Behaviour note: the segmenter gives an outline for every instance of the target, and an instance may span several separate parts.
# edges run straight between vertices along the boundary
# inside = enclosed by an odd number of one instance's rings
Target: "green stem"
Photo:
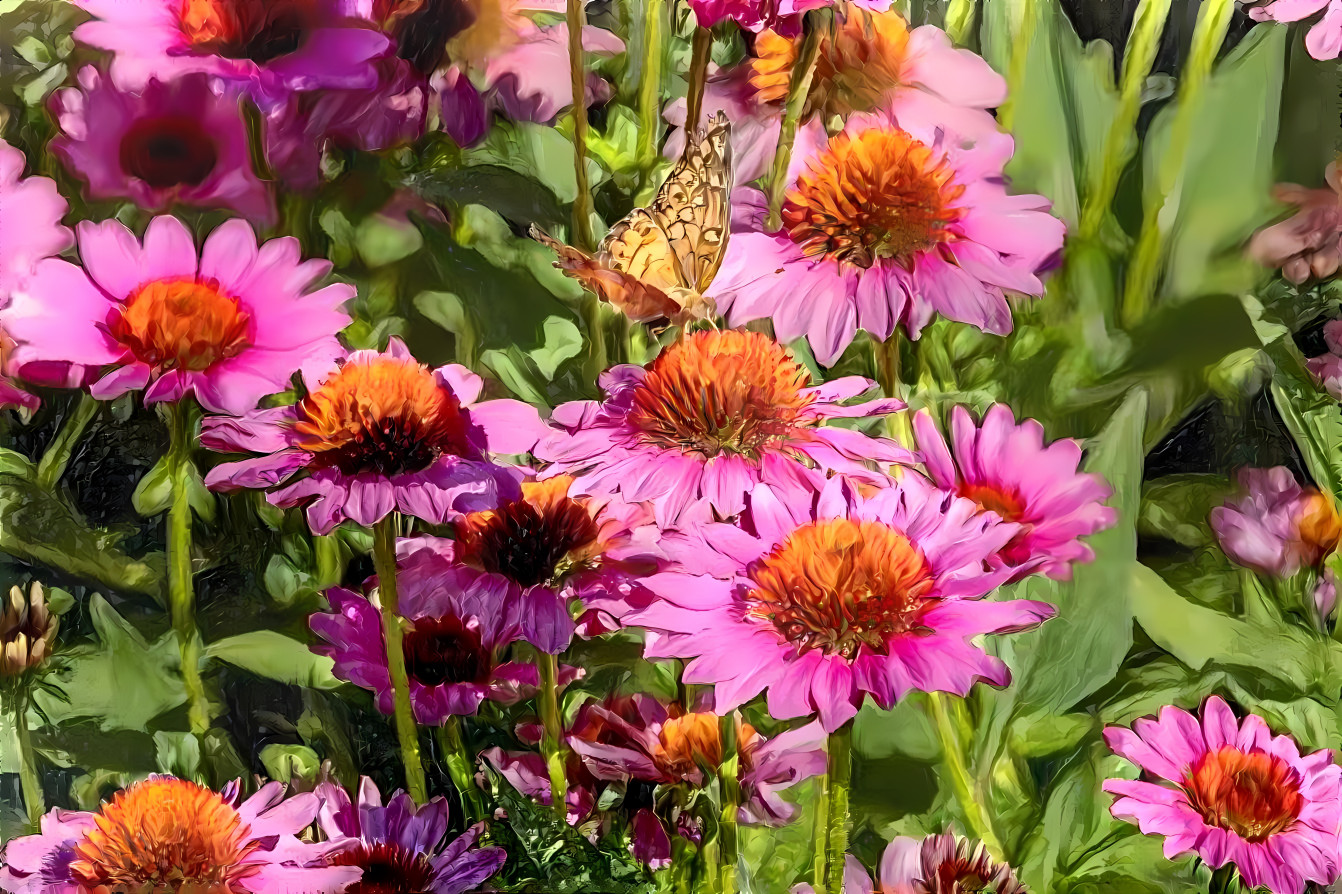
[[[39,461],[37,474],[39,486],[49,489],[54,487],[62,477],[75,448],[78,444],[86,428],[98,411],[100,402],[88,394],[83,394],[73,411],[67,416],[58,432]]]
[[[193,481],[191,451],[194,440],[194,421],[190,405],[184,400],[167,406],[170,433],[171,493],[168,515],[168,534],[167,539],[170,618],[179,643],[182,678],[187,697],[189,723],[192,731],[199,737],[210,728],[210,716],[203,681],[200,674],[201,640],[196,624],[193,581],[192,540],[192,512],[189,496]]]
[[[12,713],[18,748],[20,784],[29,823],[33,831],[40,829],[40,821],[45,812],[44,799],[27,721],[27,698],[25,690],[18,688],[15,692],[12,702]]]
[[[567,0],[567,19],[571,82],[573,102],[576,196],[573,206],[573,244],[584,249],[590,249],[594,245],[591,224],[593,208],[587,169],[587,152],[586,148],[588,125],[586,101],[586,70],[583,46],[583,35],[586,25],[585,0]]]
[[[957,46],[965,46],[973,24],[976,12],[977,0],[950,0],[945,17],[945,29],[952,43]]]
[[[655,163],[659,148],[659,138],[662,131],[661,114],[661,100],[663,49],[664,39],[663,35],[665,0],[645,0],[643,12],[643,57],[641,78],[639,86],[638,103],[640,124],[639,141],[639,156],[645,168],[651,169]]]
[[[1209,885],[1209,894],[1238,894],[1242,887],[1237,883],[1236,871],[1233,864],[1228,863],[1213,871],[1211,881]]]
[[[377,523],[373,528],[374,540],[373,557],[378,580],[377,594],[381,610],[383,632],[394,698],[394,722],[399,741],[406,779],[407,790],[416,804],[423,804],[427,799],[427,788],[420,752],[418,730],[412,708],[403,645],[403,619],[399,616],[397,570],[395,550],[396,513],[392,513]]]
[[[1014,106],[1017,97],[1020,93],[1025,77],[1030,49],[1038,19],[1037,0],[1023,0],[1021,19],[1013,37],[1007,71],[1008,98],[998,112],[998,120],[1003,130],[1010,131],[1014,120]]]
[[[965,819],[971,831],[986,847],[995,860],[1004,859],[1004,851],[989,819],[980,805],[973,780],[970,774],[960,736],[950,715],[945,696],[934,691],[926,694],[926,702],[940,740],[943,759],[950,774],[955,795]]]
[[[475,783],[474,764],[463,737],[461,717],[451,714],[444,724],[436,729],[439,747],[453,783],[459,794],[464,812],[471,822],[478,822],[485,818],[479,791]]]
[[[546,761],[551,789],[552,806],[562,821],[566,819],[567,784],[563,738],[563,723],[559,705],[558,656],[541,652],[537,659],[541,685],[539,705],[543,728],[542,751]]]
[[[1178,184],[1200,106],[1201,94],[1227,33],[1234,8],[1234,0],[1204,0],[1199,9],[1189,55],[1182,70],[1169,141],[1157,170],[1155,196],[1145,206],[1141,230],[1125,284],[1123,295],[1123,321],[1129,328],[1140,321],[1148,310],[1157,283],[1163,239],[1173,222],[1161,220],[1166,202]]]
[[[1141,93],[1154,64],[1172,0],[1140,0],[1134,18],[1124,57],[1119,101],[1106,137],[1101,162],[1092,178],[1083,209],[1079,234],[1082,239],[1092,239],[1098,232],[1114,197],[1119,180],[1137,140],[1136,129],[1141,103]]]
[[[686,124],[685,129],[687,140],[692,139],[702,116],[702,106],[713,42],[712,30],[696,26],[692,39],[692,49],[687,88]]]
[[[844,869],[848,847],[849,806],[852,764],[851,751],[853,725],[851,721],[828,735],[827,751],[828,803],[828,827],[826,852],[826,894],[843,894]]]
[[[825,772],[819,777],[820,787],[814,802],[815,812],[812,834],[812,886],[816,894],[825,894],[826,890],[827,862],[828,858],[827,851],[829,832],[829,818],[831,781],[830,770],[828,766]]]
[[[885,342],[875,343],[875,357],[878,381],[887,396],[908,401],[902,390],[900,379],[901,362],[900,351],[902,336],[900,330],[897,328]],[[913,448],[914,438],[908,409],[890,414],[887,418],[887,428],[891,436],[907,447]]]
[[[740,791],[738,775],[739,763],[737,740],[737,713],[733,711],[720,718],[721,758],[718,773],[721,801],[721,812],[719,828],[720,846],[720,879],[722,894],[737,894],[738,834],[737,824],[740,799]]]
[[[767,232],[775,232],[781,225],[781,212],[787,185],[787,175],[797,130],[809,95],[823,35],[829,21],[828,8],[807,12],[804,36],[790,74],[788,95],[786,101],[779,139],[767,182],[769,213],[766,225]]]

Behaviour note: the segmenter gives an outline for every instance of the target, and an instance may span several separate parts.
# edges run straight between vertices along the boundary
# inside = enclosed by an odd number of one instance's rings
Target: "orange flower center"
[[[214,170],[218,161],[218,151],[213,140],[196,118],[181,115],[139,119],[128,129],[119,146],[119,160],[122,170],[156,189],[167,189],[178,186],[195,186],[204,182]]]
[[[837,519],[813,522],[797,529],[747,572],[754,585],[746,596],[746,615],[771,622],[785,640],[796,644],[801,652],[816,648],[851,659],[861,647],[884,653],[890,638],[917,629],[933,577],[928,563],[903,533],[878,522]]]
[[[515,46],[520,40],[520,32],[526,24],[526,20],[519,10],[521,5],[517,0],[460,0],[469,12],[469,19],[461,30],[450,38],[447,49],[449,58],[473,66],[483,66],[491,58]]]
[[[1023,518],[1026,507],[1019,497],[1012,493],[991,485],[983,484],[964,484],[959,489],[959,495],[976,503],[981,510],[995,512],[1003,521],[1014,522]]]
[[[424,470],[443,454],[466,455],[473,451],[467,436],[468,421],[451,389],[439,384],[427,368],[407,358],[379,357],[366,361],[347,363],[299,404],[299,420],[296,424],[297,446],[315,455],[319,467],[334,467],[349,475],[366,472],[388,475]]]
[[[439,618],[423,618],[414,620],[412,627],[406,630],[403,639],[403,650],[408,676],[426,686],[460,683],[483,682],[492,670],[492,661],[483,646],[478,626],[450,615]]]
[[[804,119],[818,114],[824,119],[875,110],[889,94],[903,83],[901,73],[907,54],[909,39],[908,24],[896,11],[876,12],[850,8],[843,20],[832,33],[822,37],[810,89],[803,112]],[[756,40],[750,81],[755,91],[755,100],[762,104],[781,103],[787,96],[791,71],[797,57],[800,39],[785,38],[772,31],[764,31]]]
[[[953,182],[954,171],[947,160],[904,131],[874,126],[855,135],[843,133],[833,138],[826,149],[812,161],[788,193],[782,213],[784,230],[807,256],[822,256],[868,269],[880,258],[893,258],[908,266],[914,255],[954,238],[948,228],[963,212],[953,205],[965,189]]]
[[[1320,492],[1312,492],[1307,498],[1297,521],[1298,536],[1306,549],[1306,559],[1310,565],[1316,565],[1337,547],[1342,535],[1342,522],[1331,500]]]
[[[470,514],[457,525],[457,544],[461,561],[489,572],[503,575],[524,588],[545,583],[555,583],[578,564],[588,559],[599,538],[599,529],[586,505],[566,495],[572,479],[566,475],[545,481],[523,485],[523,498],[503,504],[496,510]]]
[[[193,48],[201,52],[215,54],[234,59],[246,59],[262,64],[295,51],[311,28],[315,17],[314,0],[182,0],[178,15],[180,29]]]
[[[707,330],[691,334],[664,350],[650,366],[645,380],[636,392],[628,419],[640,431],[644,442],[661,448],[700,453],[708,458],[723,453],[734,453],[756,459],[770,442],[787,437],[814,422],[801,416],[813,399],[801,391],[809,385],[809,374],[779,344],[763,334],[730,330]]]
[[[704,768],[716,768],[722,761],[721,732],[721,718],[712,712],[695,712],[672,717],[665,721],[660,731],[658,745],[653,755],[654,763],[667,778],[686,779]],[[748,765],[747,756],[753,752],[759,736],[750,725],[742,723],[738,725],[738,748],[743,764]]]
[[[1191,769],[1185,785],[1190,803],[1206,822],[1233,832],[1248,841],[1262,841],[1288,828],[1300,813],[1303,801],[1299,791],[1300,777],[1286,762],[1274,755],[1264,752],[1245,753],[1229,744],[1204,755]]]
[[[113,317],[108,326],[109,335],[128,348],[138,360],[160,369],[206,370],[218,362],[235,356],[249,346],[250,317],[237,300],[221,291],[216,281],[191,279],[156,280],[139,287]]]
[[[248,827],[242,823],[239,813],[217,793],[189,781],[172,778],[152,778],[121,791],[95,815],[96,828],[75,846],[70,875],[84,889],[143,892],[232,891],[234,884],[256,870],[242,862],[257,845],[247,841]]]

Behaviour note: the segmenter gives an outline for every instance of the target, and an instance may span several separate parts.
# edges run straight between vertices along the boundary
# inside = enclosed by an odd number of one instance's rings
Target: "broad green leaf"
[[[201,750],[199,738],[190,732],[159,731],[154,734],[154,741],[156,748],[156,764],[160,772],[188,779],[196,779],[200,769]]]
[[[284,782],[300,780],[310,783],[315,780],[321,765],[321,761],[317,753],[310,748],[300,745],[286,745],[273,743],[262,748],[259,756],[271,779]]]
[[[561,363],[579,355],[582,351],[584,340],[581,332],[573,321],[563,317],[554,316],[546,318],[543,325],[544,341],[542,346],[527,352],[546,380],[553,380]]]
[[[1224,476],[1203,474],[1166,476],[1147,483],[1143,489],[1141,512],[1138,527],[1140,533],[1146,536],[1162,537],[1190,547],[1206,546],[1214,543],[1215,539],[1207,520],[1212,509],[1223,504],[1234,488]]]
[[[484,143],[463,153],[467,166],[485,165],[508,168],[541,184],[563,203],[571,204],[577,197],[574,145],[565,135],[555,128],[528,122],[496,122]],[[589,183],[593,189],[605,178],[605,173],[597,162],[589,157],[587,163]]]
[[[343,684],[332,673],[333,661],[327,657],[316,655],[305,644],[277,632],[268,630],[258,630],[209,643],[204,650],[205,657],[220,660],[269,679],[291,684],[325,690],[337,688]]]
[[[408,178],[406,185],[429,201],[458,206],[485,204],[503,217],[521,224],[535,223],[550,231],[568,224],[569,216],[551,189],[528,175],[501,165],[477,164],[468,167],[426,171]]]

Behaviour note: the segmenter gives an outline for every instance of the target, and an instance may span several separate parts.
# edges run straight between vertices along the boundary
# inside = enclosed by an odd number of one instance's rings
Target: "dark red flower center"
[[[505,503],[496,510],[470,514],[457,525],[458,548],[461,560],[489,572],[503,575],[524,588],[545,583],[554,583],[576,564],[587,558],[597,544],[600,531],[587,506],[566,495],[571,478],[560,476],[546,481],[525,484],[522,498]]]
[[[393,843],[361,844],[326,858],[329,866],[358,866],[364,870],[361,880],[344,889],[345,894],[422,894],[429,891],[433,880],[434,868],[426,855],[416,853]]]
[[[492,669],[492,661],[486,652],[477,626],[468,624],[452,615],[439,618],[417,618],[403,636],[403,652],[409,677],[427,686],[457,683],[484,683]]]
[[[297,50],[313,27],[316,17],[315,0],[182,0],[179,15],[180,29],[194,49],[234,59],[248,59],[261,65]]]
[[[139,119],[133,123],[121,140],[119,151],[119,159],[122,170],[156,189],[200,185],[214,171],[218,161],[217,147],[198,119],[187,116],[165,116]]]
[[[1233,746],[1227,745],[1207,753],[1194,764],[1185,783],[1190,803],[1208,823],[1231,831],[1248,841],[1263,841],[1289,827],[1299,815],[1304,802],[1299,789],[1301,781],[1299,774],[1281,758],[1265,752],[1244,752]]]

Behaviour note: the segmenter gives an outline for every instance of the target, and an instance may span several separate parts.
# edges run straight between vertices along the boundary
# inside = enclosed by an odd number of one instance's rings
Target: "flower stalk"
[[[897,327],[886,340],[875,344],[874,350],[877,379],[886,395],[896,399],[903,399],[901,384],[901,358],[900,354],[902,337],[900,331]],[[913,447],[914,439],[911,424],[907,410],[900,410],[890,414],[887,418],[887,427],[890,435],[905,446]]]
[[[740,799],[739,770],[739,755],[737,739],[737,714],[734,710],[720,718],[721,761],[718,772],[721,803],[721,814],[719,824],[720,891],[724,894],[737,894],[738,834],[737,824]]]
[[[44,799],[27,720],[28,698],[25,685],[14,686],[11,697],[7,699],[15,732],[18,753],[20,785],[28,821],[32,831],[37,831],[45,811]]]
[[[981,840],[994,860],[1004,860],[1004,851],[988,817],[982,810],[968,766],[960,736],[950,715],[946,697],[940,693],[930,691],[926,696],[926,703],[940,741],[943,759],[951,778],[955,796],[967,824],[975,837]]]
[[[703,101],[713,42],[713,35],[710,29],[698,26],[693,33],[691,58],[688,71],[687,88],[686,135],[693,134],[702,117]]]
[[[562,821],[567,817],[567,784],[564,749],[562,736],[563,722],[559,705],[558,656],[546,653],[540,653],[537,660],[541,686],[539,697],[539,706],[543,728],[542,752],[546,762],[550,784],[552,806]]]
[[[825,850],[826,876],[824,891],[828,894],[844,894],[844,870],[848,846],[848,829],[852,762],[851,751],[853,725],[851,720],[828,735],[827,752],[827,838]]]
[[[72,412],[66,418],[57,434],[39,461],[37,472],[38,485],[48,489],[54,487],[61,479],[75,450],[87,427],[97,413],[101,402],[84,392]]]
[[[394,721],[405,771],[407,791],[417,805],[427,801],[427,788],[420,752],[418,730],[410,700],[409,685],[403,646],[403,620],[399,614],[395,547],[396,514],[392,513],[375,524],[373,557],[378,579],[377,591],[394,700]]]
[[[573,206],[573,241],[578,247],[589,249],[594,245],[591,224],[593,206],[587,170],[587,139],[588,123],[586,101],[586,70],[583,46],[583,36],[586,26],[585,0],[567,0],[568,45],[573,102],[576,196]]]
[[[639,118],[639,156],[645,168],[651,169],[656,162],[661,124],[661,96],[664,34],[665,0],[645,0],[643,7],[643,47],[642,74],[639,86],[638,100]]]
[[[793,147],[801,117],[810,91],[823,34],[829,23],[828,9],[810,11],[806,16],[804,35],[790,75],[788,92],[777,147],[767,181],[769,210],[765,231],[774,232],[781,226],[781,211],[784,200]]]
[[[974,23],[977,4],[976,0],[950,0],[945,17],[945,30],[952,43],[957,46],[964,46]]]
[[[190,455],[194,438],[194,421],[190,405],[183,400],[168,406],[170,483],[167,539],[170,618],[179,643],[182,678],[187,697],[189,723],[192,732],[199,737],[208,730],[210,723],[208,703],[200,671],[201,641],[195,618],[192,549],[192,512],[190,494],[195,473]]]
[[[1030,50],[1033,40],[1038,18],[1038,0],[1023,0],[1020,19],[1015,30],[1012,41],[1007,71],[1008,96],[998,113],[998,119],[1002,129],[1011,132],[1013,126],[1015,102],[1021,91],[1025,78]]]
[[[463,811],[472,823],[484,820],[484,812],[474,778],[474,762],[464,740],[461,717],[457,715],[452,715],[436,730],[439,747],[453,783],[460,797]]]

